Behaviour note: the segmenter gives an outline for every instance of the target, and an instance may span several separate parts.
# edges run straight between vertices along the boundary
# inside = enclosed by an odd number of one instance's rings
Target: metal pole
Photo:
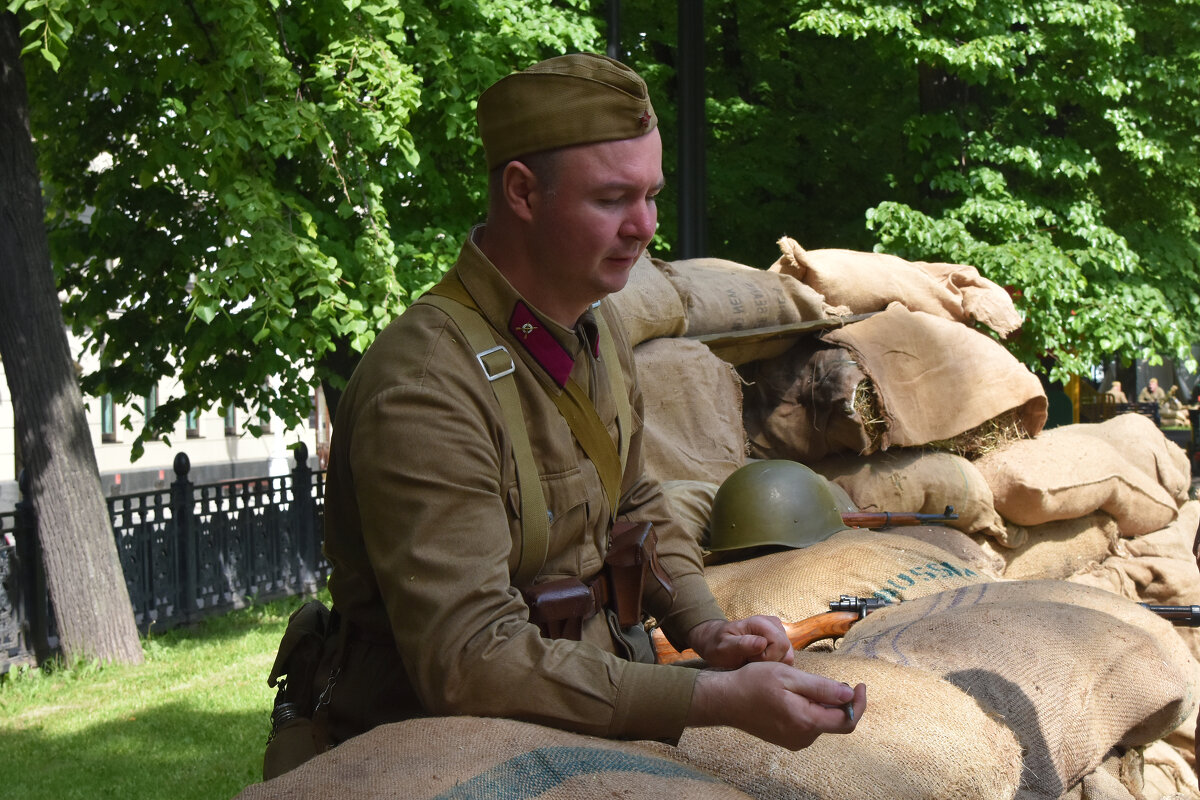
[[[678,127],[679,156],[678,160],[679,210],[679,245],[681,258],[693,258],[706,256],[706,199],[705,118],[703,0],[679,0],[678,9],[679,42],[678,47],[679,116]]]
[[[620,34],[621,6],[620,0],[608,0],[606,6],[607,28],[607,47],[606,54],[611,58],[619,61],[623,60],[621,56]]]

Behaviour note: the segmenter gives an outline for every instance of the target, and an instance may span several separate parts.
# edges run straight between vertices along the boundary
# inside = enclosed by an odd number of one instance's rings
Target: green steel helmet
[[[724,481],[715,494],[709,525],[710,538],[707,550],[715,552],[771,545],[801,548],[820,542],[849,527],[843,523],[838,501],[825,478],[804,465],[791,460],[765,460],[751,463],[739,468]]]

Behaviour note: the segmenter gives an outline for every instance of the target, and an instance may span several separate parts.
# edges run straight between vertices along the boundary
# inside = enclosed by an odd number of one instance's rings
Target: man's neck
[[[505,235],[502,227],[490,227],[485,224],[475,229],[474,242],[483,254],[527,302],[548,318],[569,329],[573,329],[591,304],[586,302],[582,307],[563,298],[554,285],[536,272],[521,245]]]

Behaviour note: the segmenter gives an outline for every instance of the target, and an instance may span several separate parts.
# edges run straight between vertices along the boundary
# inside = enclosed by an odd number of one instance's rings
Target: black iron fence
[[[296,465],[288,475],[237,479],[197,485],[189,481],[190,461],[185,453],[178,453],[173,466],[177,479],[167,488],[107,498],[108,511],[137,625],[143,633],[168,629],[261,600],[314,592],[322,586],[329,570],[320,551],[324,501],[324,473],[308,468],[308,450],[302,442],[295,450]],[[58,648],[53,606],[48,597],[37,532],[37,514],[22,478],[21,498],[14,511],[0,513],[0,674],[17,664],[41,662]]]

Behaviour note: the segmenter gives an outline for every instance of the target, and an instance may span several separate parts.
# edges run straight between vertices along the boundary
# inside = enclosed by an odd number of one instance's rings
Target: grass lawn
[[[204,621],[196,626],[142,639],[146,662],[140,667],[88,664],[17,672],[0,680],[0,764],[4,764],[0,796],[30,800],[67,800],[74,798],[201,800],[228,799],[261,778],[261,766],[274,691],[265,682],[288,616],[305,598],[294,598],[244,609]]]

